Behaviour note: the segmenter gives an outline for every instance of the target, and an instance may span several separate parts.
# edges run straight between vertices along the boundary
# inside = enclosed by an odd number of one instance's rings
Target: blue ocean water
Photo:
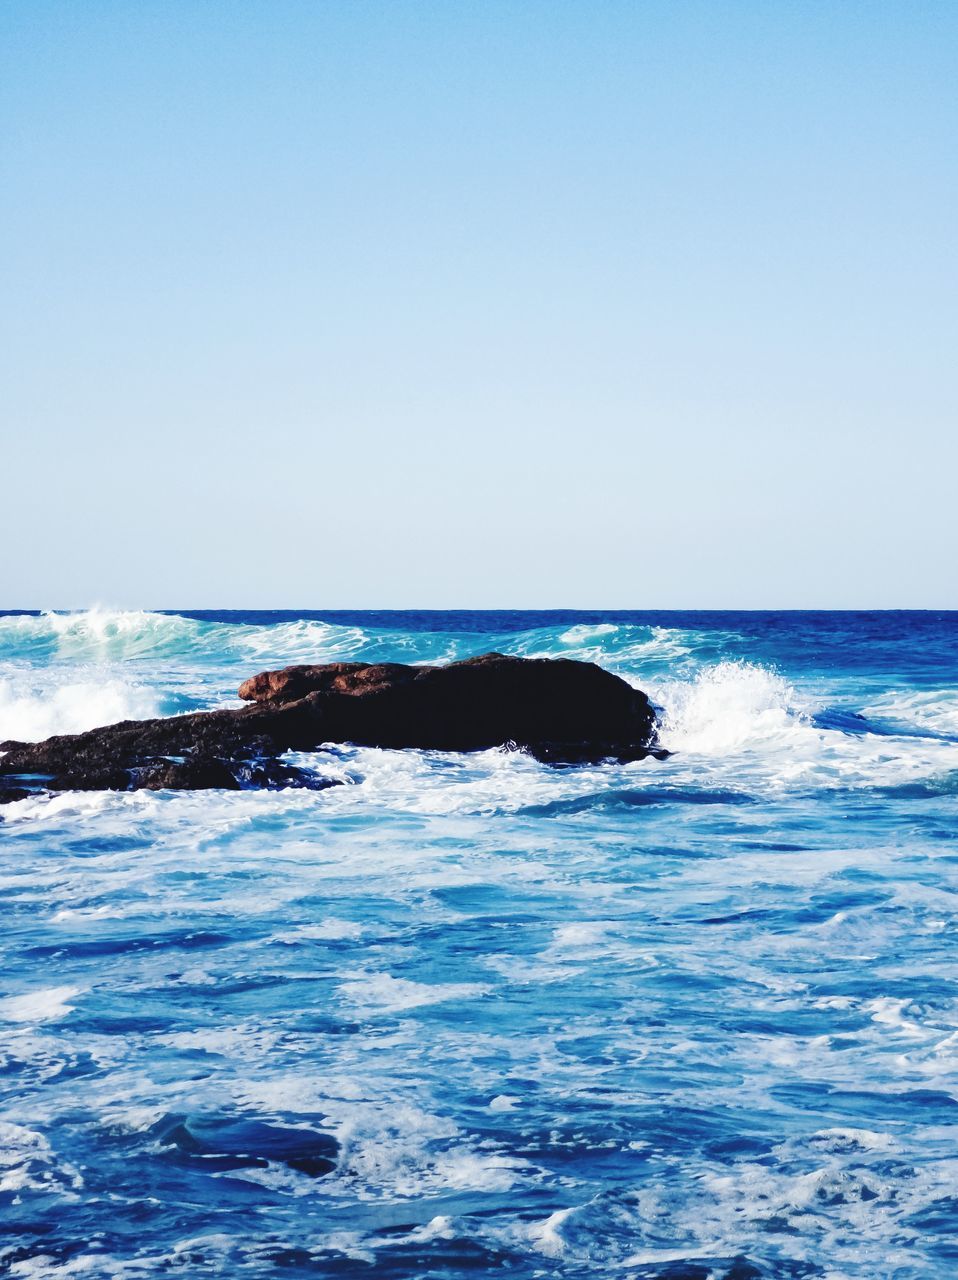
[[[242,677],[292,661],[367,658],[436,662],[489,650],[593,659],[645,689],[657,704],[670,760],[558,769],[498,750],[468,755],[338,748],[313,761],[348,784],[325,792],[69,793],[0,808],[1,995],[0,1007],[0,1273],[23,1277],[272,1276],[683,1278],[812,1277],[897,1280],[958,1274],[958,614],[908,613],[388,613],[98,613],[0,616],[0,738],[34,739],[121,719],[233,704]]]

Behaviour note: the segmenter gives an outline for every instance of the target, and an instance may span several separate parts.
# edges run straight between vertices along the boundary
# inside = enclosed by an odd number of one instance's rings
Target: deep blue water
[[[3,806],[0,830],[3,989],[0,1002],[0,1274],[31,1277],[275,1276],[681,1278],[811,1277],[904,1280],[958,1274],[958,613],[113,613],[68,615],[0,614],[0,737],[36,738],[124,718],[233,704],[240,679],[268,666],[348,657],[436,662],[488,650],[591,658],[647,690],[659,708],[669,761],[552,770],[514,752],[460,755],[339,748],[309,761],[350,784],[325,792],[68,794]]]

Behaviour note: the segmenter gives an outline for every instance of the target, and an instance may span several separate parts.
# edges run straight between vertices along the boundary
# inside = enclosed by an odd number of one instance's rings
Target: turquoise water
[[[32,739],[115,720],[231,704],[245,675],[292,661],[376,658],[434,662],[490,650],[594,659],[645,689],[657,704],[670,760],[554,770],[516,753],[447,754],[336,748],[309,761],[348,784],[322,793],[65,793],[0,809],[0,947],[0,1274],[31,1277],[259,1276],[724,1278],[815,1277],[907,1280],[958,1273],[958,614],[160,614],[0,615],[0,737]]]

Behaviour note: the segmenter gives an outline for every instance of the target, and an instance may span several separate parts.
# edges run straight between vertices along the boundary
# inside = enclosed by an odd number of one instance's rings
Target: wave
[[[931,786],[937,795],[958,768],[958,742],[943,732],[930,732],[931,725],[945,730],[951,710],[958,710],[958,695],[951,693],[892,695],[857,712],[824,705],[773,669],[744,661],[725,661],[700,669],[689,680],[672,680],[646,686],[659,708],[661,744],[675,753],[669,764],[674,781],[686,787],[707,784],[757,794],[761,789],[832,792],[853,789],[903,788],[915,798]],[[871,719],[881,710],[889,723]]]
[[[870,701],[863,709],[864,714],[892,728],[950,739],[958,738],[958,689],[921,689],[917,690],[892,690]]]
[[[93,609],[82,612],[0,616],[0,659],[114,661],[159,659],[283,665],[300,661],[385,660],[429,663],[455,660],[495,648],[523,657],[567,657],[597,662],[614,670],[637,675],[649,667],[670,668],[695,656],[702,658],[719,649],[723,638],[718,632],[705,634],[664,627],[614,623],[530,628],[524,631],[472,633],[384,629],[307,619],[259,623],[211,621],[158,612]]]
[[[595,661],[648,692],[659,710],[661,744],[675,754],[664,770],[638,770],[639,785],[753,793],[763,786],[823,789],[921,784],[950,774],[957,766],[958,694],[955,690],[892,690],[850,708],[851,687],[838,671],[837,705],[825,705],[773,668],[741,659],[742,641],[736,634],[609,621],[531,627],[522,632],[407,631],[305,618],[236,622],[150,612],[95,609],[84,612],[0,616],[0,739],[35,740],[118,721],[232,704],[239,680],[259,669],[304,661],[387,660],[427,663],[453,660],[495,648],[524,657],[565,657]],[[575,787],[557,786],[536,770],[491,754],[464,778],[452,767],[411,752],[408,758],[387,753],[363,759],[365,785],[326,803],[338,806],[374,793],[391,805],[489,812],[575,798],[590,789],[587,772],[577,772]],[[627,771],[618,790],[631,791],[635,773]]]
[[[801,701],[795,690],[782,676],[767,668],[746,662],[728,661],[702,669],[691,681],[669,681],[654,693],[662,708],[660,736],[662,744],[670,750],[717,755],[766,742],[780,740],[797,729],[804,730],[809,724],[809,706]]]
[[[41,681],[32,673],[18,673],[16,677],[0,677],[0,740],[38,741],[55,734],[76,733],[102,725],[128,719],[143,719],[164,714],[176,709],[159,690],[118,678],[89,678],[76,681]]]
[[[706,632],[653,625],[648,626],[629,623],[606,623],[602,624],[578,624],[571,627],[538,628],[500,638],[500,643],[506,652],[525,657],[562,657],[594,662],[634,682],[639,681],[650,673],[688,671],[696,664],[718,659],[726,646],[738,639],[734,633],[713,631]]]
[[[0,617],[0,657],[93,659],[98,660],[145,657],[167,654],[176,649],[188,652],[194,648],[201,633],[201,625],[187,618],[144,611],[91,610],[66,613],[49,611],[38,615],[9,615]]]
[[[741,791],[698,790],[690,788],[676,788],[648,786],[642,788],[609,790],[525,807],[517,811],[525,817],[545,817],[566,816],[608,809],[622,809],[666,805],[739,805],[752,803],[752,798]]]

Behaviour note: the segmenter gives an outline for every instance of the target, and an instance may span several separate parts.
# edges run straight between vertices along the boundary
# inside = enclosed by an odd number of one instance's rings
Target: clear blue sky
[[[3,280],[0,606],[213,607],[511,606],[726,607],[957,606],[958,6],[953,0],[687,2],[234,0],[6,0],[0,9],[0,274]]]

